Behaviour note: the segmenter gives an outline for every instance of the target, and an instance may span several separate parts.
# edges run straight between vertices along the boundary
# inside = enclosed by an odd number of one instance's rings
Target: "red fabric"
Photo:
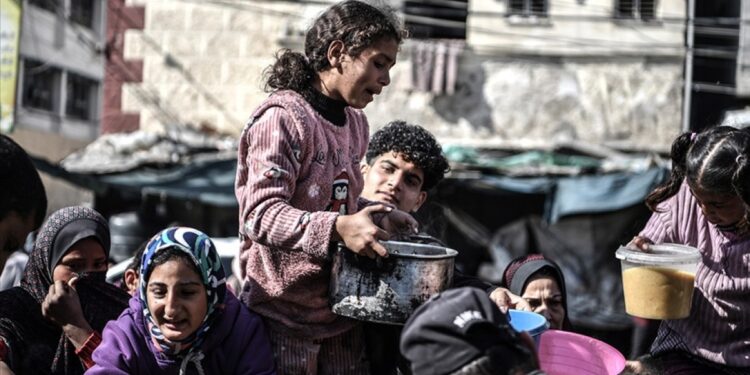
[[[504,285],[510,288],[514,276],[517,270],[524,264],[531,261],[538,260],[545,260],[544,256],[540,254],[531,254],[524,257],[515,260],[509,264],[504,273],[503,278]]]
[[[6,362],[7,364],[8,360],[8,349],[4,340],[0,339],[0,361]]]
[[[92,358],[92,355],[95,349],[98,347],[102,340],[101,334],[95,331],[93,331],[89,337],[88,337],[83,346],[75,350],[76,354],[87,369],[92,368],[95,364]]]

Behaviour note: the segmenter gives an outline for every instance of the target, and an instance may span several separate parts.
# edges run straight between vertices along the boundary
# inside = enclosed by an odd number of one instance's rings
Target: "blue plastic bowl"
[[[531,312],[510,309],[508,312],[508,319],[511,326],[516,332],[527,332],[534,340],[538,348],[541,334],[549,328],[549,323],[545,317],[539,314]]]

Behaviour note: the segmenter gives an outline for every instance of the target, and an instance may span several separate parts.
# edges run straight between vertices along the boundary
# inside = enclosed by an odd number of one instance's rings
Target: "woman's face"
[[[349,56],[345,52],[341,54],[341,60],[339,66],[331,67],[332,71],[339,74],[328,75],[322,83],[325,90],[332,98],[345,101],[349,106],[360,109],[364,108],[373,100],[374,96],[380,94],[383,88],[390,83],[389,71],[395,64],[398,51],[398,44],[394,39],[384,38],[365,49],[356,57]]]
[[[104,249],[100,242],[92,238],[85,238],[73,244],[63,256],[53,270],[53,281],[62,281],[67,282],[79,273],[88,272],[101,272],[107,270],[108,264]]]
[[[153,268],[147,284],[147,301],[148,307],[157,325],[162,332],[165,338],[171,341],[180,341],[186,339],[199,328],[207,312],[207,296],[205,287],[200,277],[193,268],[180,259],[173,259]]]
[[[554,278],[547,276],[532,276],[524,291],[522,297],[528,302],[531,307],[533,312],[543,315],[548,321],[551,329],[562,329],[564,319],[566,312],[563,305],[563,296],[558,284]]]
[[[745,205],[740,197],[734,194],[718,194],[707,191],[697,187],[691,187],[692,193],[699,205],[704,215],[709,222],[715,225],[722,226],[730,226],[735,224],[741,220],[746,213]]]

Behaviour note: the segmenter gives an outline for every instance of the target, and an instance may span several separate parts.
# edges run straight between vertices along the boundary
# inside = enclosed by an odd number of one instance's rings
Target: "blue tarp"
[[[491,187],[513,193],[526,194],[543,194],[547,196],[546,220],[554,223],[561,217],[578,214],[611,212],[640,203],[654,186],[662,181],[668,172],[665,168],[655,167],[639,173],[629,172],[574,176],[514,177],[494,175],[484,175],[481,179],[482,183]],[[196,161],[187,165],[180,165],[163,168],[142,168],[124,173],[101,175],[86,175],[70,173],[45,161],[37,160],[37,167],[50,174],[63,178],[81,186],[100,192],[104,189],[121,189],[148,194],[161,194],[182,199],[191,199],[210,205],[224,207],[238,206],[234,193],[234,181],[236,170],[236,159]]]
[[[483,182],[500,189],[523,194],[547,194],[547,205],[546,220],[552,223],[565,216],[579,214],[611,212],[625,208],[642,202],[648,193],[658,184],[662,182],[668,172],[665,168],[655,167],[639,173],[630,172],[566,177],[537,177],[525,178],[501,176],[489,176],[483,177]]]
[[[164,195],[181,199],[197,201],[209,205],[221,207],[234,207],[238,206],[234,193],[234,183],[236,167],[236,160],[210,160],[196,161],[187,165],[179,165],[161,168],[147,168],[143,167],[136,170],[122,173],[99,175],[70,173],[60,167],[40,159],[35,159],[35,164],[38,169],[53,176],[61,178],[84,188],[92,190],[98,194],[103,194],[109,189],[117,189],[142,194]]]

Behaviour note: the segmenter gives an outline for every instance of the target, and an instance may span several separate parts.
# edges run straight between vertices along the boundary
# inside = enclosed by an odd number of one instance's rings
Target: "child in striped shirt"
[[[648,252],[649,244],[666,242],[683,244],[699,248],[702,258],[695,276],[695,288],[690,316],[684,319],[663,321],[651,349],[655,364],[662,368],[662,374],[750,374],[750,297],[750,227],[748,220],[750,209],[750,130],[719,126],[699,134],[686,133],[678,137],[672,145],[672,171],[669,181],[655,189],[645,200],[654,213],[646,226],[629,246]]]

